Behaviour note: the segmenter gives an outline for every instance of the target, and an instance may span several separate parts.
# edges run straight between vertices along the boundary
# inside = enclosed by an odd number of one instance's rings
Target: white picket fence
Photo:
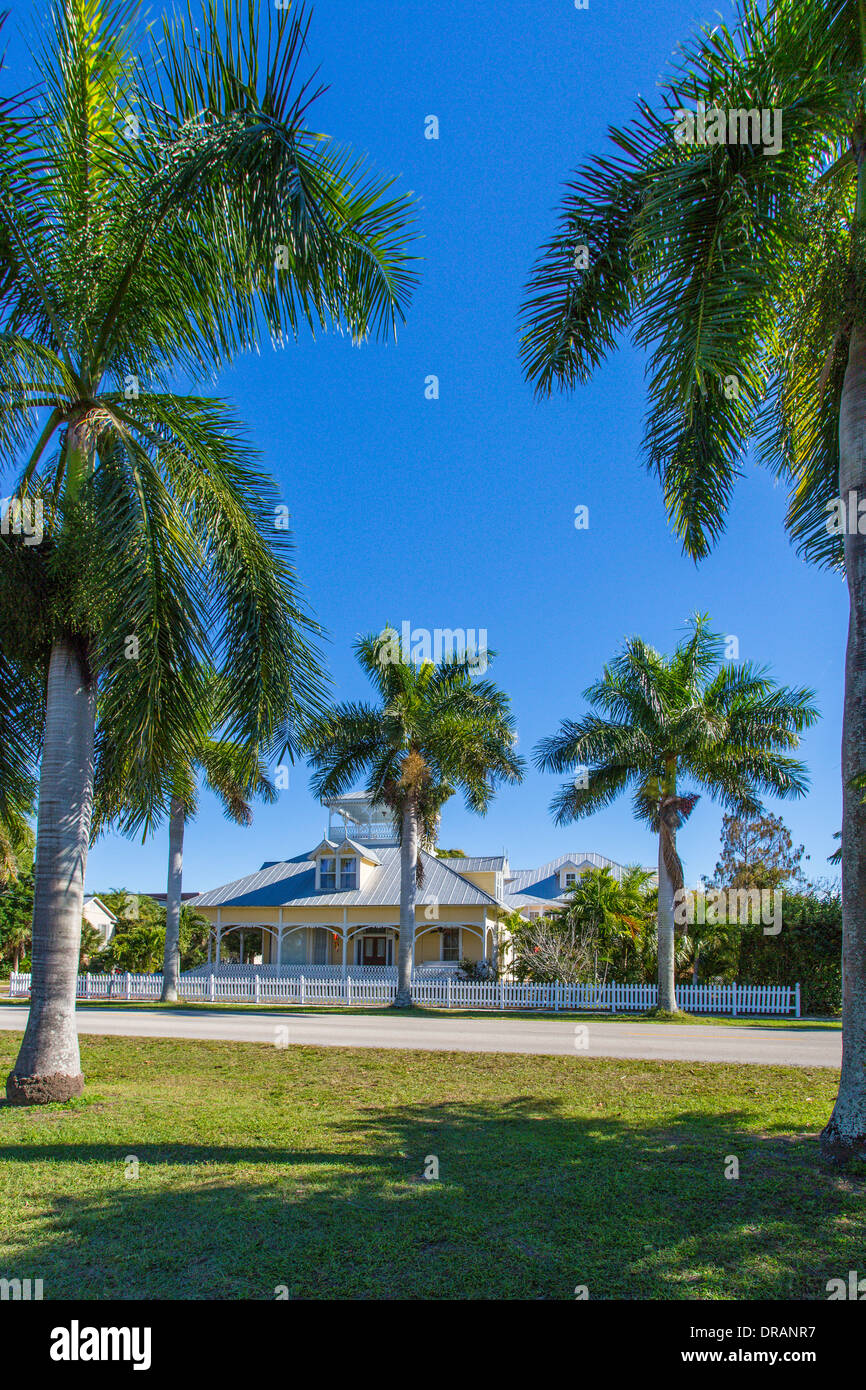
[[[643,1012],[655,1007],[659,990],[655,984],[545,984],[506,982],[469,982],[420,974],[413,976],[412,997],[417,1004],[450,1009],[492,1009],[505,1010]],[[253,1003],[258,1005],[291,1004],[375,1005],[392,1003],[396,992],[395,972],[383,969],[377,977],[352,973],[326,978],[305,975],[183,975],[178,992],[184,1001]],[[676,988],[679,1006],[688,1013],[738,1016],[753,1015],[800,1015],[800,983],[792,986],[766,985],[681,985]],[[86,974],[78,977],[77,996],[87,1000],[157,1000],[162,990],[161,974]],[[13,974],[10,979],[10,997],[29,996],[31,975]]]

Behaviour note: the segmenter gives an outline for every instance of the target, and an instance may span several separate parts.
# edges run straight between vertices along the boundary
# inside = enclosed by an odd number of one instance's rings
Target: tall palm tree
[[[202,774],[205,785],[218,797],[228,818],[245,827],[252,823],[251,797],[256,796],[273,804],[278,795],[256,747],[221,735],[220,728],[230,715],[232,704],[231,667],[227,673],[205,672],[197,727],[198,741],[194,743],[188,736],[172,765],[167,781],[167,807],[169,850],[162,1002],[176,1002],[180,968],[180,939],[183,855],[185,827],[198,811],[198,774]],[[94,817],[96,833],[113,824],[125,834],[152,827],[158,813],[159,791],[142,783],[128,754],[104,758],[97,780]]]
[[[411,1006],[417,890],[424,878],[420,849],[434,847],[441,807],[456,790],[462,791],[467,808],[484,815],[498,783],[521,781],[523,764],[515,752],[516,736],[509,698],[491,682],[473,675],[473,660],[454,658],[414,665],[398,644],[394,630],[387,628],[380,634],[361,637],[355,644],[356,657],[381,698],[379,704],[346,703],[311,721],[304,735],[304,746],[314,769],[311,786],[320,800],[347,792],[364,772],[374,804],[386,805],[393,815],[401,850],[400,927],[396,1007]]]
[[[789,754],[798,745],[800,732],[817,719],[811,690],[780,687],[752,663],[736,665],[723,661],[724,639],[708,630],[706,616],[697,615],[670,658],[663,656],[636,636],[630,639],[584,696],[597,709],[577,721],[564,720],[557,734],[540,741],[534,758],[540,769],[557,772],[581,770],[579,777],[563,785],[550,807],[558,825],[596,812],[632,786],[634,813],[658,835],[658,1006],[666,1012],[675,1012],[675,897],[684,887],[682,864],[677,849],[677,831],[690,816],[700,795],[683,781],[702,788],[728,808],[744,815],[760,811],[759,790],[782,796],[800,796],[809,785],[803,764]]]
[[[843,994],[844,1055],[838,1100],[821,1140],[825,1156],[837,1163],[866,1152],[866,806],[857,785],[866,770],[866,335],[862,306],[866,287],[866,108],[862,78],[866,57],[866,22],[862,0],[786,0],[766,5],[741,0],[736,25],[703,31],[683,48],[656,107],[642,101],[629,128],[611,131],[612,151],[588,161],[568,182],[557,231],[543,249],[529,284],[522,347],[526,373],[542,394],[584,383],[627,328],[652,355],[645,461],[662,483],[668,513],[686,552],[697,560],[719,539],[746,445],[755,437],[761,459],[792,484],[786,525],[806,559],[846,571],[850,605],[842,736],[844,937]]]
[[[31,1010],[25,1038],[6,1090],[16,1104],[68,1098],[83,1087],[74,1017],[75,980],[96,760],[111,743],[128,752],[143,782],[169,796],[170,769],[182,747],[200,741],[201,667],[231,662],[236,699],[222,734],[256,747],[291,738],[295,715],[320,703],[324,685],[312,640],[317,630],[299,595],[285,532],[274,529],[279,501],[235,419],[220,403],[180,394],[170,386],[178,372],[210,376],[267,330],[276,342],[302,325],[343,323],[356,339],[394,329],[410,284],[405,243],[408,206],[305,122],[316,92],[296,82],[309,22],[248,0],[213,0],[135,46],[136,6],[123,0],[55,0],[44,47],[33,55],[41,83],[29,98],[0,110],[0,460],[19,459],[14,495],[30,510],[30,534],[0,536],[0,648],[14,678],[0,683],[0,749],[18,745],[30,776],[40,765]],[[33,687],[39,691],[38,717],[28,720]]]

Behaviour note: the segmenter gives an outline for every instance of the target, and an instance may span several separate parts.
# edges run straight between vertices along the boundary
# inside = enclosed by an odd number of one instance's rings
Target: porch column
[[[239,935],[239,963],[243,965],[244,949],[244,930],[241,928]]]
[[[277,958],[276,962],[279,969],[281,965],[282,946],[283,932],[283,910],[280,906],[278,914],[277,952]]]
[[[218,968],[221,958],[221,909],[217,908],[217,915],[216,944],[215,963]]]
[[[344,907],[343,912],[342,947],[342,976],[345,981],[347,973],[347,933],[348,929],[347,918],[347,908]]]

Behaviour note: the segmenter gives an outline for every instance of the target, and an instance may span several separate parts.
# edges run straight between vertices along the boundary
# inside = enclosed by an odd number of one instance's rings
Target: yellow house
[[[213,924],[213,942],[208,964],[195,973],[219,967],[227,947],[243,961],[257,960],[266,967],[319,973],[363,967],[395,967],[399,948],[400,852],[392,820],[385,808],[373,807],[367,794],[353,793],[327,802],[331,817],[325,837],[308,851],[288,860],[265,863],[257,872],[197,896],[188,904]],[[592,851],[563,855],[534,870],[511,871],[505,855],[441,859],[422,850],[423,882],[417,897],[415,920],[415,967],[421,970],[455,971],[461,960],[506,962],[508,944],[500,921],[506,912],[517,911],[529,919],[560,909],[576,879],[590,867],[607,867],[619,878],[623,866]]]
[[[215,925],[212,965],[219,966],[226,940],[245,957],[250,946],[266,967],[382,967],[396,965],[399,945],[400,851],[391,820],[362,793],[330,801],[331,821],[325,838],[307,852],[285,861],[265,863],[257,872],[198,896],[188,904]],[[449,860],[421,851],[424,878],[416,902],[415,967],[456,968],[463,958],[475,961],[496,958],[499,926],[504,858]]]

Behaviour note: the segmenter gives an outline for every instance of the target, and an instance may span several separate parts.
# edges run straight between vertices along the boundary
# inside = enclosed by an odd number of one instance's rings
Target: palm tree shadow
[[[18,1256],[11,1240],[10,1275],[43,1279],[46,1298],[273,1299],[279,1289],[291,1298],[445,1298],[568,1299],[584,1284],[593,1298],[824,1298],[826,1280],[855,1267],[862,1246],[864,1181],[838,1178],[817,1169],[817,1136],[746,1132],[741,1113],[680,1112],[663,1127],[641,1127],[609,1115],[575,1120],[555,1102],[526,1097],[504,1102],[362,1107],[352,1124],[333,1124],[329,1149],[249,1144],[130,1143],[126,1154],[110,1144],[0,1146],[0,1160],[67,1164],[69,1194],[52,1198],[34,1236],[23,1226]],[[127,1178],[125,1162],[136,1158],[139,1177]]]

